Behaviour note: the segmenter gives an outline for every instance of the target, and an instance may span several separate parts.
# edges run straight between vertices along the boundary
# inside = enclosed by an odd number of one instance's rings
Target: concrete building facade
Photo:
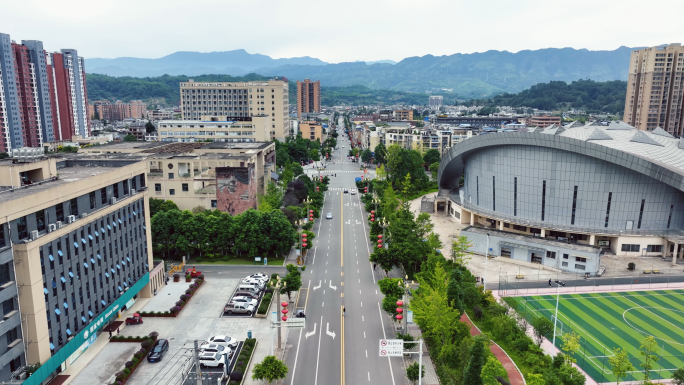
[[[461,223],[534,237],[550,238],[570,244],[600,248],[601,254],[666,256],[673,258],[673,264],[681,255],[681,245],[684,241],[684,183],[684,143],[660,129],[648,134],[623,123],[611,122],[608,126],[592,123],[585,126],[556,127],[530,132],[505,132],[492,135],[479,135],[457,144],[444,154],[440,166],[438,181],[447,212]],[[594,274],[599,265],[582,256],[575,260],[558,260],[541,253],[543,258],[526,259],[527,262],[550,264],[569,272]],[[493,243],[493,255],[509,256],[510,250],[503,250]],[[463,186],[459,187],[460,175],[464,175]]]
[[[323,141],[323,128],[321,123],[318,123],[309,121],[299,122],[299,129],[302,134],[302,137],[313,141],[317,140],[322,143]]]
[[[289,118],[288,83],[287,79],[256,82],[226,82],[222,83],[206,82],[195,82],[191,79],[187,82],[180,83],[182,120],[200,120],[204,116],[228,117],[220,120],[236,120],[240,118],[263,116],[267,116],[269,136],[282,140],[289,131]]]
[[[230,118],[226,116],[219,116],[214,118],[217,120],[186,121],[188,120],[165,120],[159,121],[157,125],[160,141],[177,142],[187,142],[208,141],[238,143],[271,141],[274,138],[271,123],[272,116],[264,115],[257,116],[238,118],[238,120],[226,120]],[[203,119],[212,119],[212,117],[202,116]]]
[[[92,159],[82,157],[36,158],[29,160],[8,159],[0,162],[0,211],[4,214],[0,220],[0,280],[9,277],[0,293],[0,300],[13,292],[16,298],[4,299],[5,321],[0,329],[8,338],[0,338],[0,344],[8,343],[2,357],[1,379],[7,380],[10,373],[25,365],[40,363],[41,367],[26,380],[24,384],[42,384],[73,363],[94,340],[108,322],[139,296],[150,297],[149,274],[152,264],[150,222],[146,182],[145,163],[134,160]]]
[[[133,100],[127,103],[118,100],[114,103],[107,101],[94,101],[93,104],[89,105],[89,116],[92,118],[97,117],[101,120],[114,121],[121,121],[128,118],[133,118],[142,119],[147,117],[147,111],[146,104],[140,100]]]
[[[561,116],[554,116],[542,115],[540,116],[534,116],[530,117],[527,121],[527,125],[533,127],[546,128],[552,125],[561,125]]]
[[[432,108],[439,109],[443,104],[443,96],[439,95],[435,96],[429,96],[429,106]]]
[[[403,120],[413,120],[413,110],[409,109],[405,110],[396,110],[393,112],[394,118],[394,120],[402,121]]]
[[[665,131],[675,136],[681,136],[683,132],[682,111],[684,107],[684,47],[679,43],[661,47],[652,47],[632,51],[630,59],[628,81],[623,121],[641,130],[651,131],[661,126]]]
[[[308,113],[321,112],[321,96],[320,81],[313,82],[306,78],[303,82],[297,81],[296,85],[297,87],[297,113],[300,118],[303,113]]]

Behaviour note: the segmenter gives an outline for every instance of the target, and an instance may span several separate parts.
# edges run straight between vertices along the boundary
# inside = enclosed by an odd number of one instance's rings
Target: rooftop
[[[490,228],[486,228],[473,226],[469,226],[461,230],[485,235],[490,234],[503,238],[514,240],[532,242],[543,245],[554,247],[561,247],[583,252],[596,253],[600,251],[600,248],[596,246],[560,241],[554,239],[513,233]]]

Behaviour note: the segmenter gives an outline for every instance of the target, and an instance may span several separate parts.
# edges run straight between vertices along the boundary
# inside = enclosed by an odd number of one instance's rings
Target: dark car
[[[147,356],[148,362],[156,362],[160,361],[169,348],[168,340],[164,339],[160,339],[155,342]]]

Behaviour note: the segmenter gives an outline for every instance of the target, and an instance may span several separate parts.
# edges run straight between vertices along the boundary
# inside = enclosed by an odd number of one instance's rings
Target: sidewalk
[[[526,384],[522,374],[516,365],[508,355],[499,345],[492,341],[492,345],[490,346],[490,350],[501,363],[507,372],[511,385],[522,385]],[[470,331],[473,336],[481,334],[480,330],[472,323],[467,314],[463,314],[460,321],[470,325]]]
[[[424,342],[423,346],[422,359],[422,363],[425,367],[425,376],[422,380],[422,384],[427,385],[440,385],[439,379],[436,373],[435,368],[428,351],[427,345]],[[422,338],[422,332],[416,324],[410,324],[408,327],[408,333],[417,341]],[[418,355],[412,354],[408,357],[404,357],[404,362],[405,366],[411,365],[414,362],[418,362]]]

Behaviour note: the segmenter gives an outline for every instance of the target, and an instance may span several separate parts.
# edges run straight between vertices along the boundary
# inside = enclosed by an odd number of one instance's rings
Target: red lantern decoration
[[[374,218],[371,218],[371,222],[374,222]]]
[[[303,245],[303,247],[307,247],[307,243],[305,242],[301,245]]]
[[[382,248],[382,245],[380,244],[378,244],[378,248]]]
[[[282,303],[281,301],[281,306],[285,308],[288,306],[288,302],[284,301]]]
[[[399,313],[396,317],[397,320],[399,320],[403,319],[403,316],[400,314]],[[286,318],[285,316],[284,318]]]
[[[307,238],[307,233],[302,233],[302,237],[305,238]]]
[[[372,209],[371,214],[374,214],[376,212],[373,210]]]
[[[288,309],[283,309],[282,312],[283,314],[287,314],[288,313]]]
[[[398,300],[396,303],[397,306],[403,306],[403,302],[402,300]]]
[[[310,213],[313,213],[313,210],[309,210]]]
[[[282,321],[287,321],[288,317],[284,315],[284,316],[281,317]]]
[[[382,234],[379,234],[378,237],[380,239],[384,238],[383,237]]]
[[[403,308],[400,307],[395,310],[399,313],[403,313]]]

